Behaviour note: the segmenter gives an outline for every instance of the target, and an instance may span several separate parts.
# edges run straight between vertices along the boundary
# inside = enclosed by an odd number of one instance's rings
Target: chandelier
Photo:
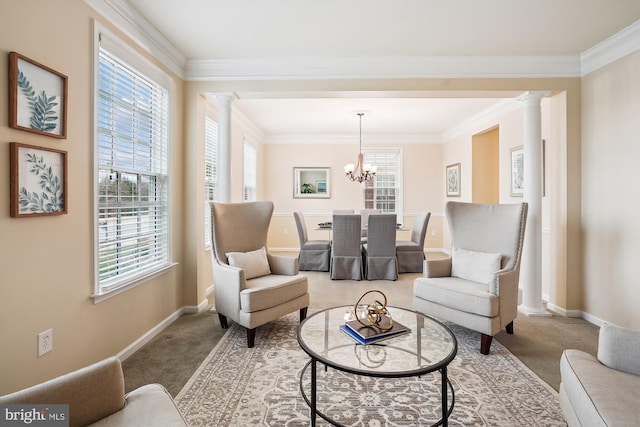
[[[360,147],[356,164],[347,164],[344,168],[346,177],[352,181],[361,183],[364,181],[368,181],[373,180],[377,170],[377,167],[369,164],[364,164],[361,146],[362,146],[362,116],[366,113],[362,112],[356,112],[359,117],[360,137],[359,143]]]

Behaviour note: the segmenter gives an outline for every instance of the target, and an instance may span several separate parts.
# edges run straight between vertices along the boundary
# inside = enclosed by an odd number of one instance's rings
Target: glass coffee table
[[[441,410],[440,419],[433,422],[434,426],[442,425],[446,427],[455,403],[455,395],[447,374],[447,367],[457,354],[457,341],[450,329],[440,322],[430,317],[411,310],[395,307],[387,307],[393,320],[401,323],[411,329],[410,333],[365,345],[357,344],[355,340],[339,329],[346,321],[353,319],[353,306],[340,306],[316,312],[306,318],[298,327],[297,336],[300,346],[311,358],[302,371],[300,377],[300,389],[304,399],[311,409],[311,425],[315,426],[316,414],[335,426],[340,424],[319,409],[317,399],[317,363],[320,362],[326,369],[330,368],[359,376],[386,378],[417,377],[434,372],[439,371],[441,378],[440,390]],[[306,392],[303,382],[306,372],[310,367],[310,396]],[[448,405],[448,393],[452,399]]]

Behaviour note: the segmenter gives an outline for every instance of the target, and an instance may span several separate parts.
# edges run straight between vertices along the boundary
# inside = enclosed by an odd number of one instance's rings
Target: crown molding
[[[329,134],[325,135],[309,134],[291,135],[287,134],[285,135],[268,135],[264,141],[267,144],[300,145],[325,145],[329,144],[346,145],[359,145],[358,135],[347,135]],[[367,147],[394,144],[404,145],[415,144],[423,145],[426,144],[439,144],[444,142],[441,136],[437,135],[407,134],[391,134],[387,135],[371,135],[366,137],[366,143],[362,147]]]
[[[315,58],[236,60],[187,60],[185,75],[187,80],[194,81],[243,80],[283,80],[378,78],[524,78],[563,77],[580,77],[580,59],[578,55],[570,56],[542,56],[484,57],[462,56],[417,57],[345,58]]]
[[[586,75],[640,49],[640,20],[587,50],[581,54],[582,76]]]
[[[125,0],[85,0],[86,3],[104,17],[108,21],[130,38],[138,45],[163,64],[182,79],[186,79],[184,71],[187,61],[187,57],[174,46],[159,32],[134,8]]]
[[[285,80],[388,78],[538,78],[581,77],[640,49],[640,20],[578,55],[554,56],[479,56],[397,57],[375,58],[300,58],[237,60],[189,60],[158,31],[126,0],[85,0],[86,3],[182,79],[189,81]]]

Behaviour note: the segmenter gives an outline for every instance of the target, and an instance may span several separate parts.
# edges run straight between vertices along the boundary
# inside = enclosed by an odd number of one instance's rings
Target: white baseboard
[[[581,317],[591,323],[597,326],[602,326],[602,324],[606,323],[606,321],[600,318],[590,314],[589,313],[581,312]]]
[[[183,313],[186,314],[196,314],[201,312],[205,310],[209,303],[207,298],[204,299],[204,300],[200,302],[197,306],[184,306],[183,309]]]
[[[205,295],[208,297],[214,293],[214,285],[213,283],[208,287],[207,287],[205,291]]]
[[[142,336],[117,354],[116,356],[122,361],[126,360],[130,356],[150,341],[172,323],[185,313],[185,307],[182,307],[170,315]]]
[[[585,320],[592,324],[597,326],[601,326],[606,321],[595,316],[580,310],[568,310],[550,303],[547,303],[547,309],[562,316],[569,318],[580,318]]]

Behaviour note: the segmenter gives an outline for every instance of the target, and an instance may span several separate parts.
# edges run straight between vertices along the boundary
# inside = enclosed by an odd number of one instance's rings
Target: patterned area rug
[[[255,348],[246,349],[246,331],[234,323],[175,399],[179,408],[193,426],[310,426],[309,409],[301,395],[299,387],[300,375],[309,358],[299,346],[296,337],[298,318],[297,312],[258,328]],[[458,353],[447,372],[455,392],[455,406],[449,420],[450,426],[566,426],[559,407],[557,392],[541,380],[495,339],[488,356],[480,355],[478,334],[452,324],[448,324],[458,339]],[[318,408],[344,425],[369,427],[429,425],[439,419],[440,403],[440,376],[424,376],[420,378],[382,379],[355,376],[330,369],[326,371],[318,364]],[[309,385],[309,368],[303,378],[303,384]],[[318,417],[317,426],[331,425]]]

